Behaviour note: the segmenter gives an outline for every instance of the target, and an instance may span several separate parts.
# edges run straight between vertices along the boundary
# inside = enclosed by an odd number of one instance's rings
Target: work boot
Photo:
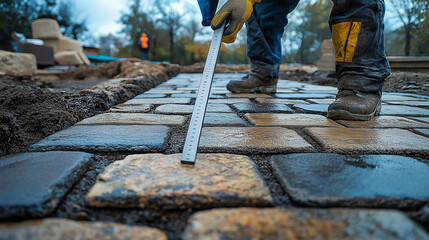
[[[381,92],[362,92],[350,90],[339,90],[335,101],[329,105],[327,117],[332,119],[339,120],[353,120],[362,121],[371,120],[375,115],[379,115],[381,110]]]
[[[276,93],[276,86],[278,81],[278,77],[272,77],[268,76],[262,77],[258,74],[253,72],[250,72],[240,80],[231,80],[227,85],[227,89],[233,93],[262,93],[271,94]]]

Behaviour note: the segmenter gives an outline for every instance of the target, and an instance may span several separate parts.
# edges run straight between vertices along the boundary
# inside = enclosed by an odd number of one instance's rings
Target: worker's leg
[[[383,21],[385,8],[384,0],[375,0],[371,1],[361,0],[333,0],[334,4],[329,21],[332,33],[332,36],[335,49],[337,77],[339,81],[338,86],[339,91],[336,100],[328,107],[328,117],[335,119],[362,120],[369,120],[380,113],[381,109],[381,94],[383,81],[390,73],[390,68],[385,55],[384,46],[384,37],[383,35],[384,25]]]
[[[252,71],[240,81],[231,81],[226,87],[233,92],[259,92],[274,93],[276,87],[279,71],[279,67],[282,59],[281,48],[281,39],[284,29],[288,22],[287,16],[296,6],[299,0],[266,0],[254,4],[254,11],[246,24],[247,30],[247,39],[248,57],[251,59]]]

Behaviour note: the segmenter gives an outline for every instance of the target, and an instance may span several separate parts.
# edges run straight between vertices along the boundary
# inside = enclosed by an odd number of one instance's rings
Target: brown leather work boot
[[[227,85],[227,89],[233,93],[262,93],[271,94],[276,93],[276,86],[278,81],[278,77],[271,77],[267,76],[263,78],[258,77],[257,74],[251,72],[245,76],[240,80],[231,80]]]
[[[332,119],[339,120],[355,120],[362,121],[371,120],[375,115],[379,115],[381,110],[381,92],[369,92],[365,93],[357,91],[349,90],[339,90],[335,101],[329,105],[327,117]]]

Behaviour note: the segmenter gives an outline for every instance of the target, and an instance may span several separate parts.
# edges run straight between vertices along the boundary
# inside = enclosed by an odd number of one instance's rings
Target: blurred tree
[[[170,60],[173,64],[175,61],[175,41],[178,34],[177,35],[178,30],[182,28],[183,26],[181,22],[182,18],[183,18],[184,14],[180,14],[174,7],[169,0],[156,0],[155,2],[155,6],[157,10],[161,17],[157,20],[162,23],[169,33],[170,43]]]
[[[420,50],[423,52],[427,52],[427,43],[429,39],[428,28],[429,27],[427,22],[428,20],[428,0],[390,0],[395,10],[397,18],[399,19],[402,24],[402,29],[404,36],[404,53],[406,57],[410,55],[412,41],[419,35],[424,35],[421,37],[426,37],[424,41],[425,41],[426,49]]]

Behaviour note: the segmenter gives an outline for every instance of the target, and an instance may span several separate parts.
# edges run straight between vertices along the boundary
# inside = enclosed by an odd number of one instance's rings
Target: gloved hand
[[[221,8],[216,14],[212,20],[211,25],[212,29],[216,29],[220,27],[225,20],[230,20],[229,24],[224,32],[224,36],[222,41],[226,43],[231,43],[235,41],[237,34],[244,24],[248,19],[250,17],[253,10],[253,5],[255,2],[259,2],[262,0],[228,0]]]

